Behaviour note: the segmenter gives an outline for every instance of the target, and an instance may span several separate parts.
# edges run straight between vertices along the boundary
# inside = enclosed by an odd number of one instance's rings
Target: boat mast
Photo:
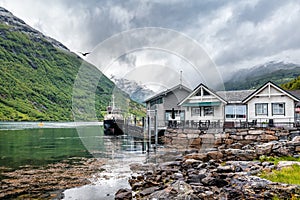
[[[115,100],[114,94],[112,94],[112,110],[116,109],[115,108],[115,104],[114,100]]]

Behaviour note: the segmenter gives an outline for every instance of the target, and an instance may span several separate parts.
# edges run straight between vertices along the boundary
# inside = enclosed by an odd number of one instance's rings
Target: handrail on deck
[[[201,120],[197,121],[193,120],[183,120],[179,121],[173,120],[169,120],[164,122],[164,123],[167,128],[174,128],[191,129],[206,130],[216,128],[230,129],[247,128],[269,128],[273,127],[284,128],[300,128],[300,122],[274,122],[272,119],[268,122],[258,122],[257,120],[247,121],[233,121],[213,120],[215,121],[207,120]]]

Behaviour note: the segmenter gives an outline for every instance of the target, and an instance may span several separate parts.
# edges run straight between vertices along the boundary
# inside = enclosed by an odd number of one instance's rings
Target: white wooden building
[[[268,82],[243,100],[243,102],[247,107],[248,113],[247,117],[249,121],[255,120],[259,123],[268,123],[271,121],[276,124],[285,123],[295,123],[295,105],[299,102],[299,98],[286,91],[272,82]]]
[[[256,90],[221,91],[214,91],[203,84],[198,85],[193,91],[186,87],[180,84],[168,90],[162,92],[146,100],[147,110],[157,110],[157,113],[159,126],[166,126],[169,121],[174,121],[178,122],[177,124],[186,125],[194,127],[200,127],[202,123],[210,125],[219,124],[219,127],[225,124],[231,124],[231,126],[241,126],[242,124],[247,125],[255,123],[258,126],[263,126],[264,124],[285,126],[286,125],[293,125],[300,117],[300,99],[299,97],[300,93],[287,91],[272,82],[268,82]],[[175,115],[175,119],[171,118],[173,108]]]
[[[185,98],[178,104],[184,111],[185,109],[186,115],[185,120],[194,121],[191,123],[202,121],[208,121],[206,120],[215,121],[223,121],[224,119],[224,110],[225,106],[227,103],[224,99],[203,84],[200,84]]]
[[[296,114],[295,110],[296,104],[300,101],[298,97],[285,90],[271,82],[268,82],[256,90],[221,91],[215,92],[206,86],[201,84],[192,91],[188,96],[178,103],[182,110],[185,110],[185,120],[200,124],[202,122],[209,121],[210,123],[217,122],[221,124],[232,122],[232,126],[241,126],[242,122],[243,124],[254,123],[260,125],[266,124],[271,125],[275,124],[292,125],[296,120]]]

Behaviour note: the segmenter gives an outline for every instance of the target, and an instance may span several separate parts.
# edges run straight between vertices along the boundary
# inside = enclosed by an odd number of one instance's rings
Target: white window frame
[[[191,116],[201,116],[201,107],[191,107]]]
[[[256,103],[255,106],[255,115],[257,116],[261,115],[268,116],[268,103]]]
[[[247,107],[246,105],[242,105],[238,104],[239,105],[226,105],[225,108],[225,115],[226,119],[246,119],[247,117]],[[242,112],[243,117],[237,117],[241,114],[239,112],[238,114],[238,108],[241,107],[243,108],[241,109],[245,112],[243,114]],[[227,113],[226,110],[227,108],[231,107],[232,107],[233,111],[233,113]],[[231,115],[230,116],[230,117],[227,116]]]
[[[214,116],[214,107],[212,106],[206,106],[202,108],[204,109],[203,110],[204,116]]]
[[[285,115],[285,103],[281,102],[282,103],[272,103],[272,115]],[[280,106],[280,105],[282,105],[281,109]]]

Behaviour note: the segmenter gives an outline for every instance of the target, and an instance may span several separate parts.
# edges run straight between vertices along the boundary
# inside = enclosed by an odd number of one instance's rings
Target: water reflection
[[[114,199],[115,192],[120,188],[128,187],[128,178],[131,173],[129,166],[130,163],[142,163],[151,162],[155,163],[175,160],[181,150],[172,148],[160,147],[154,152],[152,148],[150,153],[147,153],[147,142],[140,139],[125,135],[116,137],[114,136],[105,136],[103,133],[103,128],[98,124],[59,123],[44,123],[43,127],[38,127],[37,123],[6,123],[0,122],[0,172],[2,167],[9,167],[13,169],[19,168],[25,165],[39,166],[43,166],[50,163],[59,162],[68,158],[75,157],[87,157],[106,158],[105,172],[98,179],[92,180],[93,184],[78,188],[75,188],[65,191],[65,199],[95,199]]]
[[[35,129],[13,130],[0,130],[0,166],[9,167],[15,169],[23,165],[28,165],[39,166],[60,161],[70,157],[91,157],[91,155],[84,147],[81,142],[81,141],[76,132],[76,129],[63,129],[60,128],[56,129]]]
[[[73,123],[69,124],[55,123],[51,124],[56,128],[33,128],[37,123],[0,123],[0,166],[9,167],[15,169],[21,166],[26,165],[40,166],[60,161],[72,157],[91,157],[115,159],[120,159],[129,158],[136,154],[142,155],[144,150],[144,144],[142,140],[127,136],[114,137],[104,136],[102,126],[80,126],[81,133],[79,135],[78,128],[75,128]],[[50,126],[49,122],[46,126]]]

